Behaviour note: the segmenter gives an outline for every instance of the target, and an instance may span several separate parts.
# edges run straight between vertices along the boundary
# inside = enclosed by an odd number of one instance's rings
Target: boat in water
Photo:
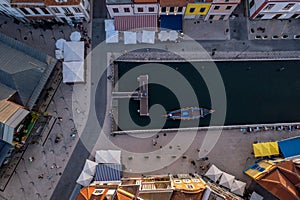
[[[177,110],[172,111],[168,113],[167,113],[166,117],[169,119],[178,120],[191,120],[200,118],[204,118],[205,116],[214,112],[215,112],[215,110],[203,108],[195,107],[191,107],[187,108],[184,108]]]

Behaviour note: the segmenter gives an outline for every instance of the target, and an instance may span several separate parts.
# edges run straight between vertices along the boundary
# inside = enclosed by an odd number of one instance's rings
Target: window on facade
[[[268,10],[272,9],[275,5],[276,4],[268,4],[264,9],[264,10]]]
[[[293,3],[289,3],[289,4],[285,6],[282,10],[288,10],[292,8],[292,6],[293,8],[295,4]]]
[[[161,7],[161,12],[165,13],[166,11],[166,7]]]
[[[265,14],[258,14],[255,18],[257,19],[261,19],[264,15]]]
[[[251,0],[250,3],[250,9],[255,5],[255,1],[253,0]]]
[[[127,13],[131,12],[130,11],[130,9],[128,8],[124,8],[124,12]]]
[[[200,13],[203,13],[206,9],[207,8],[200,8]]]
[[[271,19],[277,19],[283,15],[281,14],[277,14]]]
[[[154,12],[155,11],[154,7],[149,7],[148,10],[150,12]]]
[[[60,13],[59,9],[54,7],[52,8],[50,9],[52,9],[54,13]]]
[[[228,6],[227,5],[226,10],[230,10],[232,7],[233,6]]]
[[[294,16],[293,14],[291,18],[295,19],[299,17],[300,15],[300,14],[294,14]]]
[[[45,8],[39,8],[46,14],[50,14],[48,10]]]
[[[34,14],[39,15],[40,13],[34,8],[29,8]]]
[[[221,15],[219,19],[220,20],[224,20],[225,16],[226,15]]]
[[[219,10],[220,8],[220,6],[216,6],[215,5],[214,10]]]
[[[194,186],[190,184],[186,185],[186,187],[190,189],[194,189]]]
[[[20,9],[25,15],[29,15],[30,13],[24,8],[20,8]]]
[[[73,7],[73,9],[75,12],[76,13],[81,13],[81,12],[80,8],[76,7]]]
[[[137,8],[138,12],[143,12],[144,11],[143,7],[139,7]]]
[[[215,15],[210,15],[209,18],[209,20],[213,20],[214,16]]]
[[[114,8],[112,9],[114,13],[119,13],[119,9],[118,8]]]
[[[189,12],[190,10],[190,14],[191,13],[195,12],[195,8],[190,8]]]
[[[172,14],[175,10],[175,8],[174,7],[170,7],[170,11]]]
[[[182,12],[183,11],[183,7],[178,7],[177,12]]]

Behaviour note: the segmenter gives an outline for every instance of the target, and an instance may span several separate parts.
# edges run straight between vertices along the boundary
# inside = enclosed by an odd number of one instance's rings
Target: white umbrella
[[[70,38],[71,41],[80,41],[81,37],[81,36],[80,32],[76,31],[75,31],[71,33]]]
[[[178,32],[174,31],[170,31],[169,34],[169,40],[172,41],[176,41],[174,40],[178,39]]]
[[[66,41],[65,39],[58,39],[55,44],[57,49],[63,50],[64,44]]]
[[[235,177],[234,176],[224,172],[223,173],[220,180],[219,184],[229,189],[231,189],[233,182],[235,179]]]
[[[86,174],[88,173],[82,172],[81,173],[76,182],[81,185],[84,186],[88,186],[91,182],[93,178],[93,176]]]
[[[217,181],[223,173],[223,172],[214,165],[212,165],[206,173],[205,176],[206,176],[215,182],[217,182]]]
[[[235,180],[234,181],[231,188],[231,192],[232,192],[238,195],[243,196],[244,194],[245,189],[246,185],[247,184],[241,181]]]
[[[87,159],[83,169],[83,172],[87,173],[89,175],[94,176],[96,171],[96,166],[99,164],[97,163]]]
[[[168,35],[167,31],[160,31],[160,33],[158,33],[158,37],[160,41],[167,41],[169,37],[169,33]]]

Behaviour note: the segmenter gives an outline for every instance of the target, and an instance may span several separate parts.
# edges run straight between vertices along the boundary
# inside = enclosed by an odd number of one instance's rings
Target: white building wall
[[[107,7],[110,17],[113,18],[116,16],[129,16],[134,14],[134,8],[133,4],[113,4],[111,5],[107,5]],[[115,12],[116,9],[119,12]],[[127,12],[128,11],[130,12]]]
[[[65,22],[61,19],[63,18],[70,23],[72,22],[72,18],[77,20],[84,19],[85,21],[89,21],[90,19],[89,13],[87,11],[82,4],[78,4],[80,5],[57,6],[49,6],[49,10],[53,13],[58,21]],[[80,12],[76,12],[76,10],[80,10]]]
[[[137,14],[158,14],[158,8],[159,8],[158,4],[134,4],[134,13]]]
[[[176,14],[180,15],[184,15],[186,7],[181,7],[182,9],[181,13],[179,10],[179,7],[173,7],[174,11],[175,12],[170,12],[172,11],[171,7],[165,7],[166,9],[165,13],[163,10],[163,7],[159,7],[159,14],[162,15],[178,15]]]

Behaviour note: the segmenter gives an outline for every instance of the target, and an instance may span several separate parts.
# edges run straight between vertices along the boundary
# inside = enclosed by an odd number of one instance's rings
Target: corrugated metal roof
[[[24,109],[20,108],[7,120],[6,124],[11,127],[14,128],[16,128],[25,118],[29,113],[30,112]]]
[[[0,100],[8,99],[10,97],[14,94],[16,93],[16,91],[0,83]]]
[[[122,168],[121,164],[99,164],[98,166],[97,164],[96,170],[95,181],[120,181],[121,179],[121,174]]]
[[[158,21],[157,15],[135,15],[133,16],[116,16],[114,17],[115,21],[115,29],[119,31],[127,31],[136,29],[151,28],[155,28],[156,30]]]
[[[18,125],[19,125],[22,120],[29,114],[29,111],[23,109],[23,107],[16,104],[12,102],[4,100],[1,100],[0,103],[0,122],[14,128]]]

